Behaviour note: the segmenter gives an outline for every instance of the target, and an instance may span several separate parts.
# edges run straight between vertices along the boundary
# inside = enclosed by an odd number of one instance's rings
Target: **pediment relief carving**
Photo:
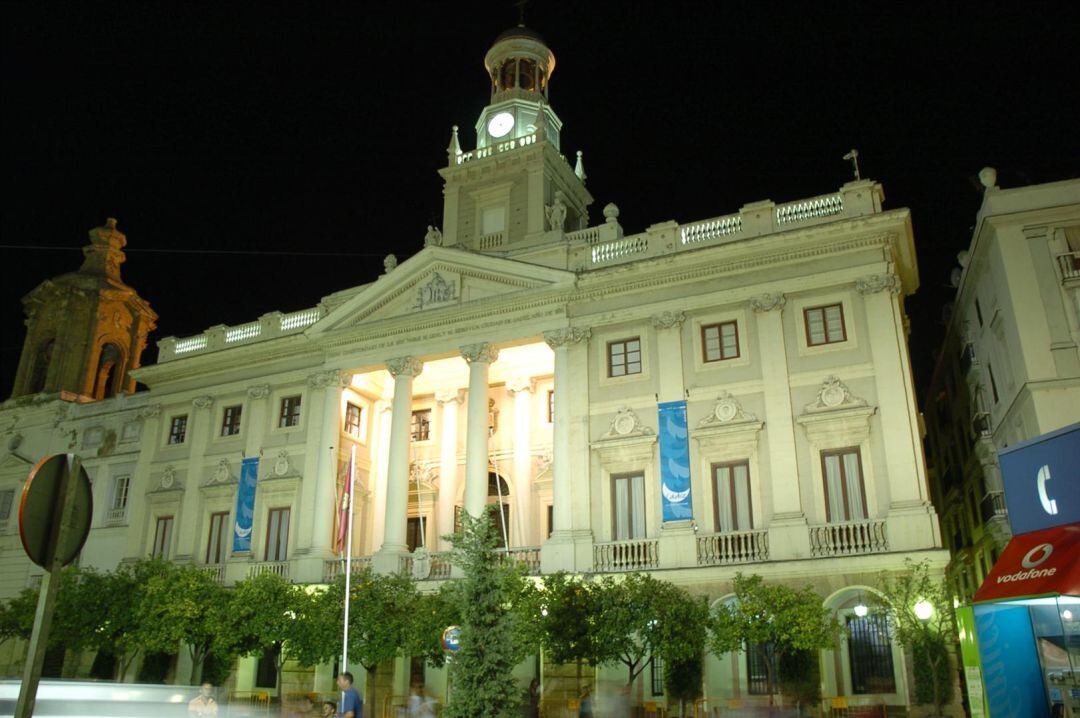
[[[809,414],[833,411],[841,409],[867,406],[867,402],[863,399],[853,395],[849,389],[838,377],[831,375],[825,378],[818,391],[817,400],[805,406],[805,412]]]
[[[750,412],[746,412],[739,401],[727,391],[722,391],[712,409],[698,424],[698,428],[703,428],[715,426],[724,426],[758,421],[756,415]]]

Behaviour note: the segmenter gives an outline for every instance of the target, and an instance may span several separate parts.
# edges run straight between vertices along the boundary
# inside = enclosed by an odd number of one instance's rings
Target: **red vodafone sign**
[[[974,597],[975,602],[991,601],[1054,594],[1079,596],[1080,592],[1080,524],[1070,524],[1013,537]]]

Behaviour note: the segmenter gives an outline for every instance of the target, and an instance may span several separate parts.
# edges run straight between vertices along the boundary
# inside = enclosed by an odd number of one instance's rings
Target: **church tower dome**
[[[104,225],[89,231],[90,244],[83,248],[84,260],[79,270],[44,281],[23,298],[27,332],[11,397],[48,393],[65,392],[84,400],[104,399],[121,392],[132,393],[136,384],[129,372],[140,365],[140,358],[157,318],[149,304],[121,280],[120,266],[125,260],[126,236],[118,230],[116,219],[109,218]]]

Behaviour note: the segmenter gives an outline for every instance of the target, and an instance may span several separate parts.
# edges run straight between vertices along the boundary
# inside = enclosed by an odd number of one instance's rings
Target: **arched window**
[[[28,393],[38,393],[44,391],[52,358],[54,345],[54,340],[50,338],[40,344],[34,356],[28,388]]]
[[[123,377],[123,353],[115,344],[109,343],[102,346],[99,356],[93,392],[94,399],[102,399],[114,396],[120,388]]]

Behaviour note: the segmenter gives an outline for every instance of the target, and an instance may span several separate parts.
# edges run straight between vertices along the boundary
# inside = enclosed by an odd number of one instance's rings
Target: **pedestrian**
[[[357,691],[353,686],[354,676],[349,672],[342,672],[337,679],[337,684],[341,691],[341,698],[339,708],[339,714],[340,718],[362,718],[363,714],[362,701]]]
[[[526,699],[523,706],[523,714],[528,718],[539,718],[540,690],[540,682],[535,676],[531,681],[525,697]]]
[[[335,718],[337,715],[337,704],[331,701],[326,701],[321,704],[321,718]]]
[[[410,718],[435,718],[433,700],[429,697],[425,696],[421,684],[413,684],[411,688],[406,708],[406,715]]]
[[[586,688],[580,698],[579,711],[579,718],[594,718],[592,697],[590,689]]]
[[[218,706],[212,695],[213,693],[213,686],[210,682],[205,682],[201,685],[199,694],[188,703],[188,715],[192,717],[205,716],[216,716],[218,713]]]

